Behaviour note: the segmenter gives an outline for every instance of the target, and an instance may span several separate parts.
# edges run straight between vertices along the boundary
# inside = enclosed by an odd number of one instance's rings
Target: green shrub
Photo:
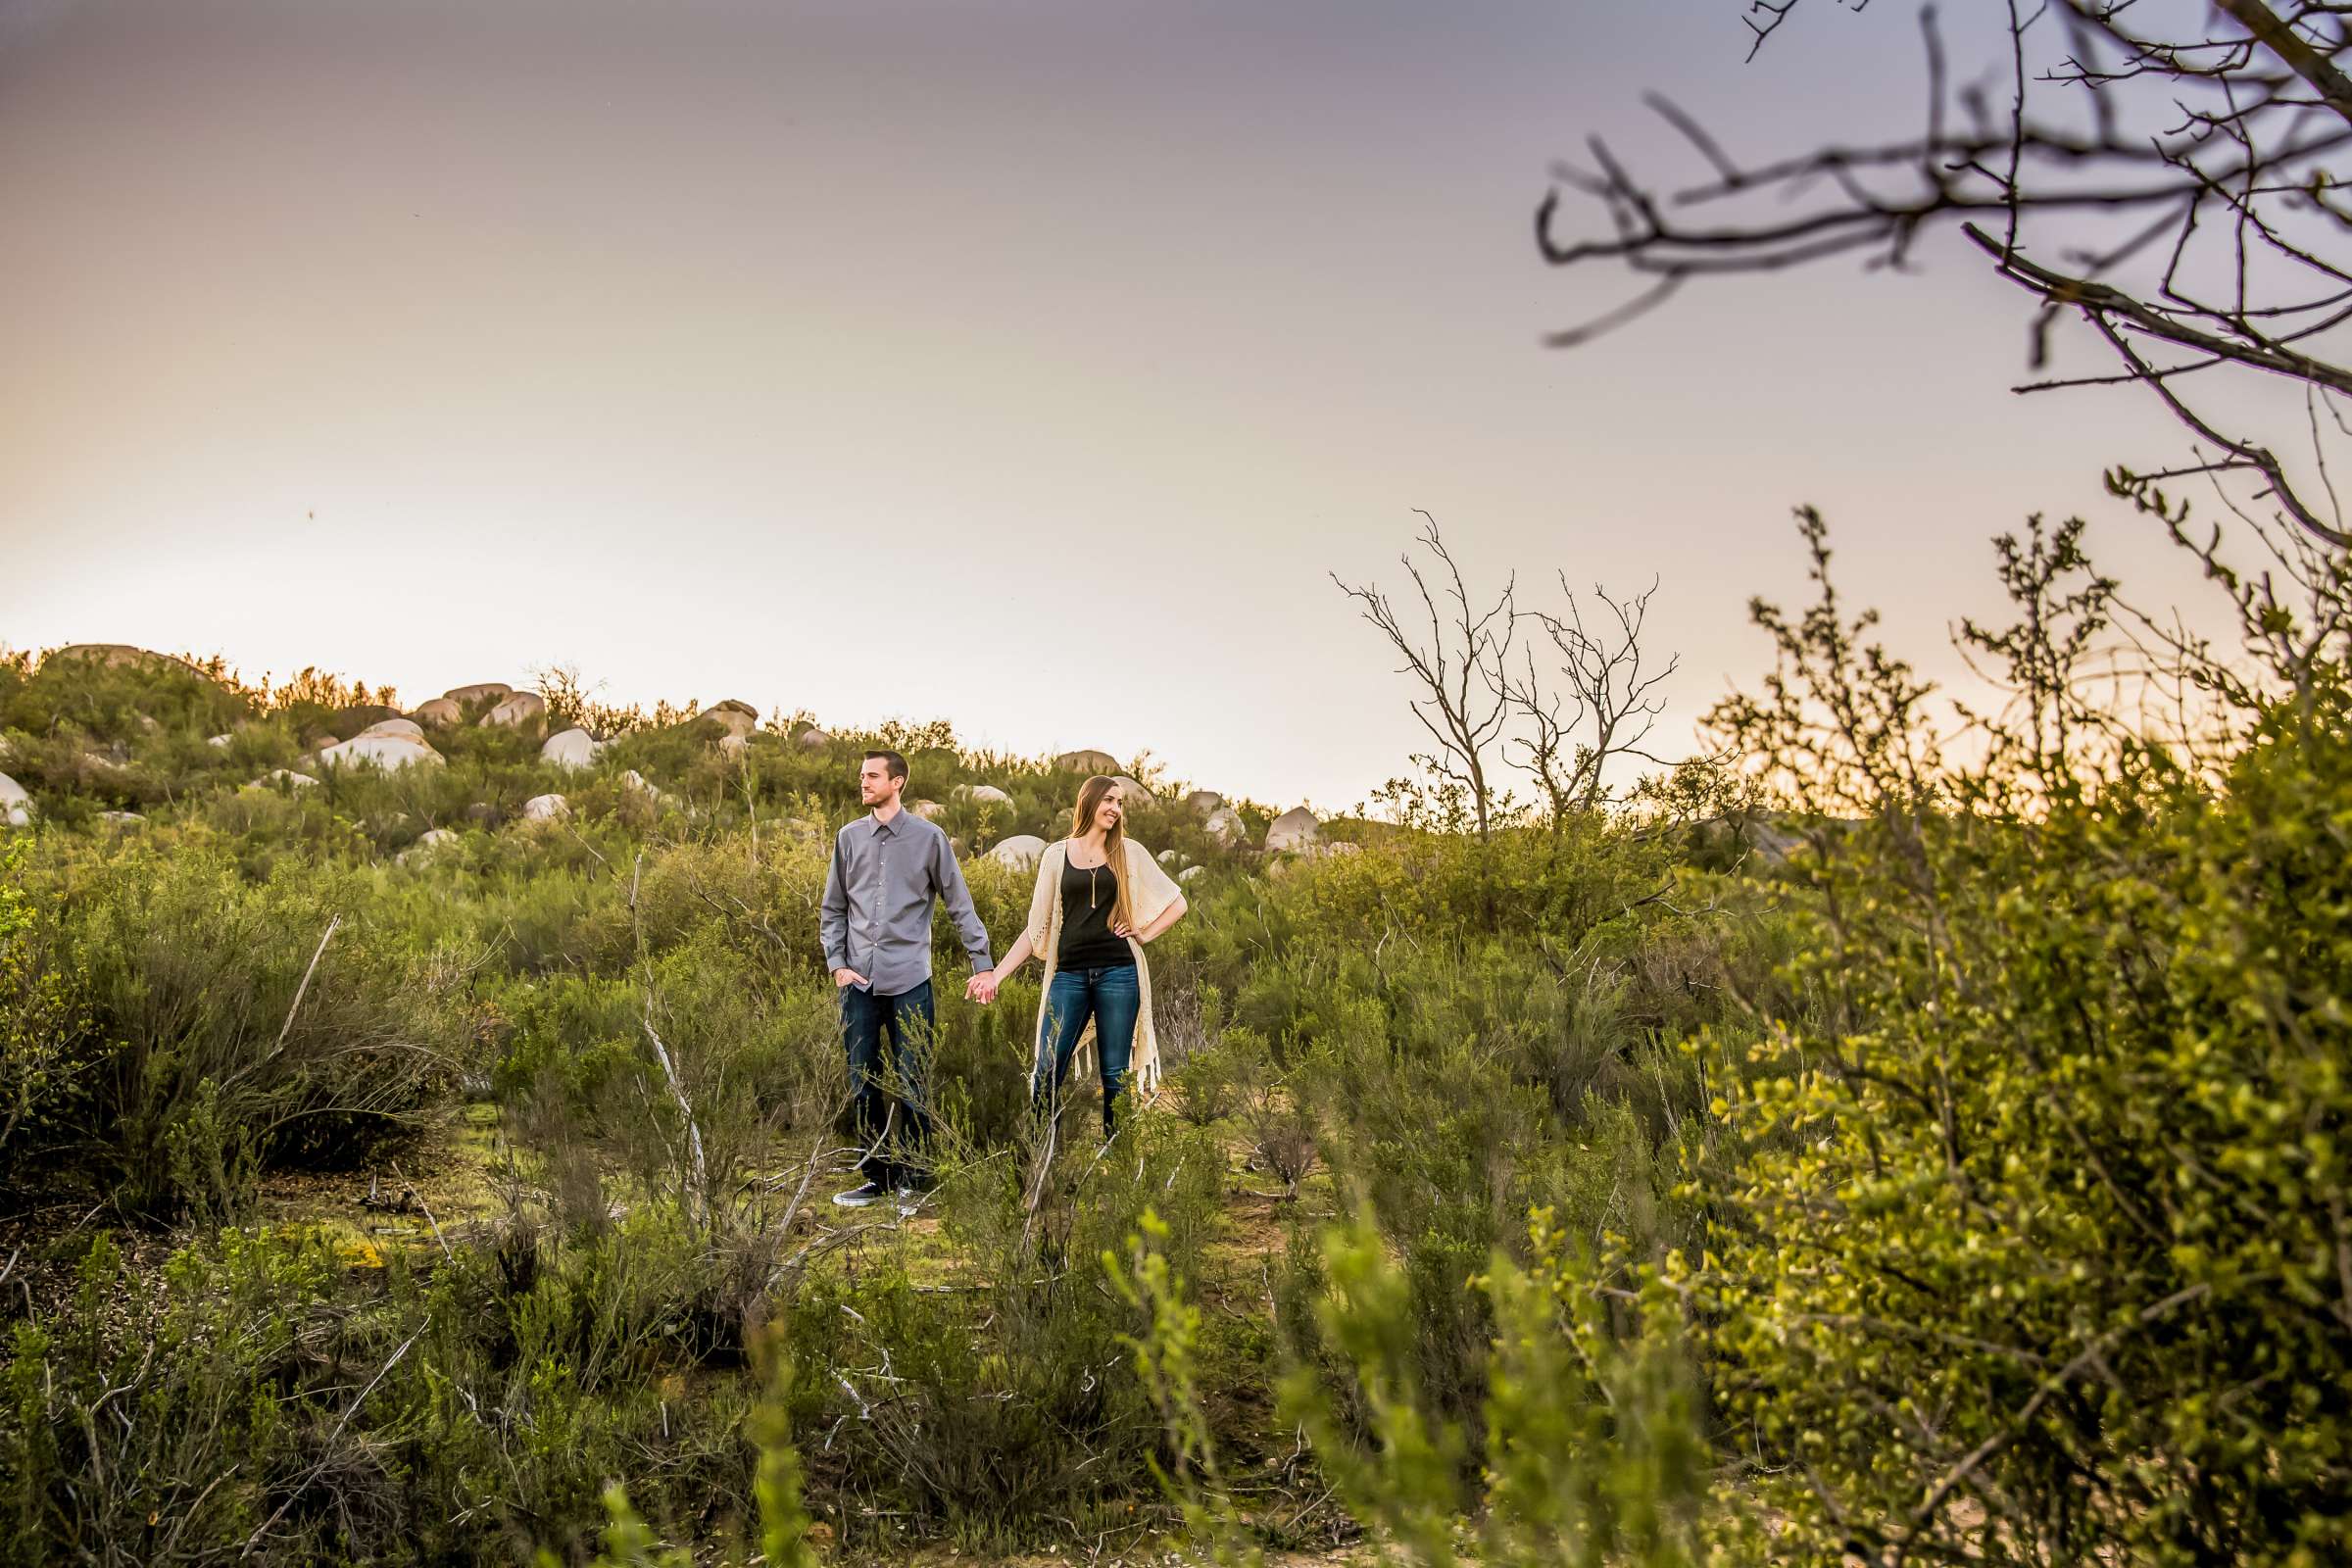
[[[1343,1363],[1357,1399],[1343,1408],[1311,1369],[1295,1368],[1285,1387],[1285,1412],[1313,1442],[1316,1458],[1357,1523],[1382,1544],[1384,1558],[1442,1568],[1466,1560],[1501,1567],[1569,1564],[1587,1568],[1690,1568],[1720,1544],[1737,1560],[1755,1560],[1761,1543],[1715,1499],[1698,1383],[1683,1334],[1683,1302],[1652,1274],[1627,1309],[1585,1250],[1539,1209],[1527,1237],[1525,1268],[1498,1254],[1475,1282],[1497,1325],[1481,1408],[1485,1464],[1475,1492],[1464,1485],[1473,1439],[1464,1424],[1434,1409],[1417,1377],[1420,1311],[1380,1229],[1366,1220],[1328,1231],[1315,1272],[1330,1283],[1312,1300],[1319,1334]],[[1181,1506],[1192,1537],[1222,1565],[1260,1564],[1256,1528],[1237,1502],[1233,1478],[1221,1468],[1197,1371],[1201,1317],[1159,1253],[1160,1232],[1149,1214],[1121,1257],[1103,1255],[1115,1289],[1143,1320],[1127,1342],[1168,1437],[1169,1461],[1152,1472]]]
[[[0,728],[40,734],[69,729],[106,743],[137,740],[161,728],[192,729],[201,735],[224,731],[256,710],[251,695],[230,684],[219,658],[200,664],[161,655],[122,656],[60,650],[50,653],[5,694],[6,707],[0,710]]]
[[[1166,1071],[1175,1110],[1194,1125],[1209,1127],[1243,1110],[1248,1101],[1249,1091],[1264,1055],[1263,1044],[1240,1030],[1234,1034],[1220,1033],[1213,1041],[1196,1045],[1185,1051]]]
[[[1605,1229],[1623,1239],[1619,1256],[1657,1258],[1688,1232],[1690,1208],[1665,1197],[1673,1177],[1652,1167],[1649,1131],[1620,1098],[1596,1093],[1591,1066],[1581,1066],[1564,1089],[1557,1064],[1577,1047],[1574,1030],[1586,1021],[1566,981],[1521,973],[1511,985],[1505,959],[1481,963],[1425,958],[1399,977],[1394,1013],[1342,986],[1328,992],[1320,1011],[1335,1022],[1287,1078],[1288,1094],[1313,1106],[1318,1150],[1343,1191],[1361,1202],[1398,1256],[1416,1320],[1414,1379],[1437,1412],[1465,1421],[1486,1385],[1485,1355],[1494,1332],[1486,1298],[1470,1285],[1489,1257],[1513,1245],[1531,1208],[1552,1204],[1592,1235]],[[1320,1282],[1310,1275],[1291,1286],[1293,1302],[1311,1296]]]
[[[30,1565],[65,1560],[124,1564],[195,1561],[206,1552],[240,1546],[273,1515],[272,1482],[282,1484],[307,1456],[299,1413],[273,1396],[327,1349],[319,1315],[334,1268],[323,1246],[247,1239],[231,1233],[210,1251],[181,1253],[165,1270],[159,1289],[124,1299],[124,1263],[114,1242],[102,1233],[82,1259],[72,1306],[48,1323],[18,1322],[3,1378],[7,1401],[0,1411],[0,1479],[11,1523],[0,1560]],[[346,1473],[335,1480],[352,1494],[366,1492],[370,1478]]]
[[[2010,669],[2020,709],[1993,721],[1984,761],[1948,768],[1920,715],[1921,684],[1838,604],[1818,519],[1805,519],[1821,600],[1800,618],[1759,610],[1784,655],[1783,678],[1720,715],[1737,740],[1782,770],[1801,807],[1850,819],[1804,860],[1790,991],[1817,998],[1717,1075],[1739,1140],[1712,1173],[1719,1217],[1686,1272],[1738,1444],[1762,1461],[1754,1493],[1788,1521],[1775,1547],[1785,1559],[2316,1563],[2352,1551],[2352,1290],[2344,1201],[2352,1032],[2344,1002],[2352,953],[2352,710],[2341,662],[2309,662],[2278,699],[2258,703],[2216,780],[2082,706],[2079,664],[2113,592],[2079,555],[2076,525],[2002,546],[2020,625],[1970,639]]]
[[[1120,1338],[1133,1324],[1088,1264],[1156,1206],[1169,1215],[1164,1249],[1178,1276],[1197,1276],[1218,1195],[1222,1159],[1195,1129],[1169,1117],[1136,1117],[1106,1151],[1061,1147],[1047,1165],[974,1151],[946,1164],[936,1199],[953,1271],[940,1283],[918,1282],[895,1256],[808,1283],[795,1299],[792,1339],[806,1371],[827,1378],[833,1396],[802,1422],[823,1422],[827,1436],[809,1459],[829,1485],[905,1514],[924,1528],[990,1544],[1036,1538],[1055,1521],[1122,1511],[1158,1442],[1159,1425],[1133,1375]]]
[[[63,955],[56,913],[27,891],[23,870],[30,846],[20,840],[0,844],[0,1183],[15,1175],[17,1150],[51,1144],[62,1136],[61,1110],[72,1103],[92,1057],[79,978]]]
[[[590,1242],[545,1241],[528,1283],[505,1282],[482,1253],[462,1246],[428,1278],[368,1245],[231,1230],[174,1253],[156,1280],[102,1237],[81,1260],[78,1292],[56,1311],[19,1323],[0,1374],[0,1504],[15,1527],[0,1544],[0,1563],[195,1564],[232,1556],[260,1562],[526,1560],[535,1545],[585,1562],[606,1520],[604,1498],[619,1480],[673,1540],[723,1541],[758,1512],[765,1541],[790,1545],[799,1509],[777,1417],[739,1376],[688,1382],[698,1351],[690,1309],[699,1276],[695,1242],[650,1216]]]
[[[18,1162],[39,1155],[84,1175],[122,1214],[167,1215],[187,1202],[230,1202],[261,1165],[346,1164],[397,1128],[453,1077],[441,997],[415,984],[413,963],[395,934],[370,926],[359,883],[286,869],[249,885],[220,854],[185,842],[169,850],[131,845],[99,858],[44,858],[33,864],[23,894],[57,910],[52,983],[82,1000],[42,1050],[77,1064],[67,1099],[53,1100],[42,1140],[12,1152]]]

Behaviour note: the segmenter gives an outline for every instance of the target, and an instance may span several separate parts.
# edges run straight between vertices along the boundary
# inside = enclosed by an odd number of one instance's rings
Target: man
[[[867,1182],[833,1200],[852,1208],[897,1198],[904,1213],[927,1177],[919,1161],[930,1132],[925,1080],[935,1017],[930,976],[933,901],[943,899],[976,973],[993,968],[988,937],[944,831],[901,805],[909,769],[896,751],[867,751],[858,774],[860,800],[871,811],[840,829],[820,907],[820,934],[839,996],[858,1136],[868,1152],[861,1164]],[[899,1093],[896,1120],[888,1082],[894,1075]],[[882,1049],[885,1035],[891,1045],[887,1070]]]

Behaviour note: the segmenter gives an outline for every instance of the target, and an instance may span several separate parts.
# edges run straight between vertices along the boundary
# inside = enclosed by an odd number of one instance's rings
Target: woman
[[[1131,1071],[1146,1099],[1156,1092],[1160,1074],[1145,948],[1188,910],[1182,893],[1147,850],[1124,835],[1124,788],[1116,779],[1094,775],[1080,787],[1070,837],[1044,850],[1025,932],[992,972],[973,978],[969,992],[988,1001],[1035,954],[1047,964],[1031,1081],[1034,1103],[1049,1113],[1055,1109],[1081,1036],[1093,1020],[1103,1087],[1102,1118],[1105,1142],[1115,1133],[1119,1094]]]

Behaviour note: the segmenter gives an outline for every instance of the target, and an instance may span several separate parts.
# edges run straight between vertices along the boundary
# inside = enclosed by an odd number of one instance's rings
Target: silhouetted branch
[[[2262,481],[2285,519],[2335,549],[2352,542],[2333,509],[2301,494],[2270,443],[2229,436],[2173,383],[2191,370],[2217,370],[2215,398],[2232,370],[2286,377],[2327,392],[2352,392],[2352,368],[2325,355],[2324,336],[2352,318],[2352,214],[2338,163],[2352,140],[2352,80],[2339,64],[2352,44],[2352,6],[2233,0],[2156,17],[2111,0],[2006,0],[2005,89],[1997,109],[1982,86],[1953,86],[1933,7],[1921,16],[1927,71],[1926,134],[1828,144],[1789,157],[1756,161],[1724,144],[1696,116],[1656,93],[1645,101],[1704,162],[1706,179],[1678,189],[1641,177],[1604,138],[1589,139],[1587,167],[1560,166],[1535,216],[1540,253],[1555,267],[1617,263],[1642,282],[1637,295],[1546,337],[1551,346],[1575,347],[1649,314],[1697,277],[1777,271],[1851,253],[1872,267],[1902,267],[1932,229],[1958,226],[2001,274],[2036,299],[2028,360],[2044,364],[2049,323],[2070,313],[2086,320],[2122,366],[2118,373],[2034,380],[2018,391],[2133,382],[2145,384],[2179,422]],[[1759,50],[1792,15],[1798,0],[1750,0],[1742,19]],[[2187,364],[2149,357],[2142,339],[2187,352]],[[1590,227],[1567,228],[1570,204],[1598,209]],[[2112,219],[2129,220],[2128,232],[2082,238]],[[2311,423],[2315,453],[2337,435]]]

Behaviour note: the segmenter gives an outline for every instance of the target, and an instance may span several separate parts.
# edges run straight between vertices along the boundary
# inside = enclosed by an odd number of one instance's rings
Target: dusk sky
[[[1828,513],[1850,595],[1885,608],[1894,641],[1945,673],[1947,622],[1990,605],[1989,536],[2036,510],[2089,514],[2094,548],[2148,601],[2176,595],[2188,574],[2097,486],[2102,464],[2179,461],[2175,427],[2132,392],[2022,399],[2026,306],[1949,242],[1907,277],[1842,265],[1702,290],[1597,345],[1563,354],[1540,339],[1625,295],[1621,274],[1547,270],[1531,238],[1549,165],[1597,130],[1660,172],[1697,170],[1639,103],[1655,86],[1756,155],[1911,125],[1922,75],[1915,6],[1806,7],[1753,66],[1737,0],[1158,3],[1060,0],[565,4],[0,0],[0,641],[19,648],[96,640],[224,655],[250,677],[318,665],[421,697],[568,662],[616,701],[738,698],[840,725],[947,716],[966,741],[1024,752],[1149,749],[1173,776],[1268,802],[1345,808],[1402,767],[1418,739],[1393,661],[1326,575],[1403,586],[1396,559],[1428,508],[1480,578],[1659,588],[1649,640],[1681,658],[1667,736],[1765,662],[1744,602],[1803,592],[1790,506]],[[1988,37],[1955,28],[1956,69],[1993,66]]]

